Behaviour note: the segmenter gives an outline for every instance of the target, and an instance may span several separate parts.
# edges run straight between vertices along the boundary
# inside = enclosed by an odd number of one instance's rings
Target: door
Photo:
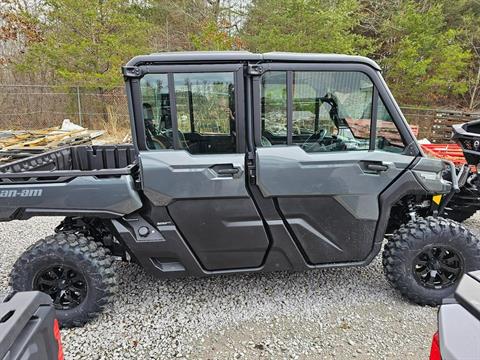
[[[415,158],[406,154],[405,145],[413,141],[409,131],[403,129],[403,136],[396,125],[405,125],[397,115],[395,105],[377,72],[365,65],[356,64],[288,65],[277,64],[270,66],[260,79],[260,93],[255,114],[256,166],[256,183],[263,197],[273,199],[292,236],[310,264],[318,264],[363,261],[372,250],[377,222],[379,218],[379,195]]]
[[[245,158],[243,92],[243,66],[239,64],[217,64],[219,65],[151,66],[144,70],[149,72],[139,80],[139,101],[142,108],[141,121],[136,123],[137,140],[141,149],[139,157],[142,168],[144,193],[154,210],[167,212],[205,270],[221,270],[259,267],[264,259],[269,243],[261,218],[246,188],[245,171]]]

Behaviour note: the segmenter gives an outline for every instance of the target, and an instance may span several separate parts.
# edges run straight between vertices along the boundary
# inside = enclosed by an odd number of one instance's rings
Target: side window
[[[178,131],[181,146],[193,154],[224,153],[236,153],[236,131],[234,81],[234,74],[230,72],[226,73],[175,73],[174,77]]]
[[[172,132],[172,124],[170,107],[168,83],[167,74],[148,74],[142,78],[140,83],[142,98],[143,116],[147,146],[151,150],[159,149],[173,149]]]
[[[176,109],[170,109],[170,90],[168,84],[168,74],[148,74],[141,79],[140,85],[142,97],[143,116],[147,146],[150,150],[174,149],[174,136],[179,147],[188,151],[193,154],[236,153],[236,131],[234,73],[230,72],[211,72],[209,73],[173,73]],[[174,130],[172,119],[172,110],[176,111],[178,128]]]
[[[262,146],[289,145],[298,145],[308,152],[318,152],[368,150],[372,115],[373,84],[366,74],[358,72],[322,71],[293,71],[292,94],[293,92],[292,108],[291,144],[288,143],[287,128],[287,73],[283,71],[272,71],[264,74],[262,78],[261,96]]]
[[[397,153],[401,153],[405,148],[401,135],[385,105],[380,97],[378,100],[377,114],[376,135],[376,149],[384,151]]]
[[[306,152],[321,152],[363,150],[369,150],[369,144],[372,102],[373,96],[373,84],[365,74],[358,72],[313,72],[294,72],[293,93],[292,139],[293,143],[302,147]]]
[[[266,72],[262,78],[261,97],[262,136],[261,141],[262,146],[287,145],[287,92],[286,71],[273,71],[271,72]]]

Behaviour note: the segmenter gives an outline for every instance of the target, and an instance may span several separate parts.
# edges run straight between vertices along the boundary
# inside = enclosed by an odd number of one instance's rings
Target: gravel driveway
[[[392,290],[383,276],[379,256],[368,267],[309,271],[304,273],[282,273],[225,276],[198,279],[158,280],[147,275],[136,265],[118,264],[119,294],[109,310],[92,323],[82,328],[62,331],[66,359],[122,359],[126,358],[155,359],[188,358],[193,359],[352,359],[427,359],[432,335],[436,326],[436,309],[414,305],[403,300],[396,291]],[[17,256],[36,239],[51,233],[60,218],[37,218],[28,221],[0,223],[0,293],[7,285],[8,273]],[[475,231],[480,230],[480,215],[465,223]]]

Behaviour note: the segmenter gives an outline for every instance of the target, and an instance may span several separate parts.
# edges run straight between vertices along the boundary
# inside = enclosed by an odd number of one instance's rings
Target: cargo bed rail
[[[68,179],[85,176],[106,177],[112,176],[131,175],[136,166],[137,165],[130,165],[124,168],[116,169],[88,170],[90,171],[74,170],[42,171],[25,172],[17,173],[0,173],[0,184],[15,183],[15,184],[37,182],[49,182],[68,181]]]
[[[124,144],[122,145],[109,145],[77,146],[61,148],[49,152],[36,155],[23,159],[0,165],[0,175],[8,174],[41,172],[43,173],[65,171],[96,171],[128,168],[130,166],[135,164],[137,160],[137,155],[132,144]]]

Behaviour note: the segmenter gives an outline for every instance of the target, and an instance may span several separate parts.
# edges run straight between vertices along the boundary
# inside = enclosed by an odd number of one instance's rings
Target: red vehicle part
[[[434,157],[451,161],[457,166],[460,166],[466,163],[466,159],[465,159],[462,148],[456,144],[421,144],[422,149],[426,154]]]
[[[58,359],[56,360],[64,360],[63,348],[61,340],[61,335],[58,320],[56,319],[54,319],[53,331],[55,340],[56,340],[58,347],[58,355],[57,353]]]
[[[430,355],[429,360],[442,360],[441,356],[439,339],[438,332],[436,332],[433,336],[432,341]]]

